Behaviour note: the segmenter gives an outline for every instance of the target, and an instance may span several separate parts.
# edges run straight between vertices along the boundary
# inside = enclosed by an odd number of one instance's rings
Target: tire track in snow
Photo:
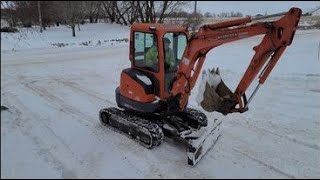
[[[35,121],[35,120],[45,129],[44,134],[51,136],[58,140],[58,143],[61,143],[62,146],[53,146],[56,147],[62,147],[68,156],[75,157],[74,153],[68,145],[52,131],[52,129],[47,126],[43,121],[36,119],[40,119],[36,114],[32,112],[15,96],[11,96],[10,101],[14,103],[14,108],[12,105],[10,108],[11,113],[17,114],[17,118],[13,120],[18,122],[18,128],[25,137],[29,137],[31,141],[36,147],[36,153],[46,162],[53,167],[56,171],[61,172],[61,178],[77,178],[76,173],[68,168],[67,165],[57,158],[52,151],[52,147],[47,147],[46,143],[40,138],[36,135],[32,133],[31,129],[34,128],[31,122],[30,118]],[[77,160],[78,162],[78,158],[74,158]]]
[[[289,174],[263,161],[253,157],[239,150],[233,148],[236,152],[240,152],[243,156],[244,155],[250,159],[253,160],[261,165],[262,165],[271,170],[281,174],[289,178],[295,178],[295,176]],[[87,94],[88,95],[95,97],[95,98],[103,101],[103,97],[102,99],[101,97],[96,95],[96,93],[87,89],[85,89],[81,87],[76,83],[72,82],[69,81],[64,79],[60,80],[54,79],[57,80],[57,81],[62,83],[65,85],[74,89],[74,90],[83,92]],[[271,135],[276,136],[282,137],[277,134],[261,128],[261,130],[262,130]],[[292,141],[296,143],[298,142]],[[248,127],[245,127],[245,128],[249,128]],[[253,127],[249,127],[250,128],[252,128]],[[257,130],[259,129],[257,128],[256,128]]]
[[[239,142],[241,143],[243,148],[240,149],[236,146],[232,148],[235,151],[260,164],[270,169],[271,170],[286,176],[286,177],[291,178],[296,178],[295,175],[290,174],[274,166],[278,164],[272,161],[268,162],[260,159],[267,158],[269,157],[267,156],[261,157],[258,155],[253,155],[255,151],[250,149],[250,140],[246,141],[247,140],[242,140],[240,136],[236,136],[232,133],[230,133],[226,131],[223,132],[227,135],[233,137],[231,138],[235,140],[235,142]],[[258,136],[263,135],[262,137],[268,136],[271,137],[266,139],[268,139],[272,138],[280,142],[291,142],[293,147],[294,147],[294,143],[302,148],[313,149],[311,150],[320,152],[319,151],[318,147],[303,142],[295,141],[295,140],[285,136],[286,135],[281,135],[273,132],[266,129],[262,128],[252,125],[248,125],[244,123],[229,121],[233,124],[229,127],[233,127],[234,125],[242,127],[242,129],[246,129],[250,130],[256,134]],[[302,163],[305,160],[297,158],[296,160]],[[300,176],[304,177],[304,175],[299,173],[298,171],[296,176]],[[281,166],[285,168],[287,166]],[[294,157],[298,157],[296,156],[294,155]],[[209,117],[211,116],[210,114]]]
[[[90,96],[96,99],[100,100],[100,101],[105,103],[107,101],[103,98],[101,97],[104,96],[100,94],[95,92],[95,91],[79,86],[79,84],[63,78],[59,79],[60,78],[53,78],[52,80],[62,84],[72,89],[76,92],[80,92]],[[264,162],[263,161],[256,158],[254,158],[250,156],[249,159],[253,160],[266,167],[272,170],[282,174],[290,178],[295,177],[293,176],[288,174]],[[265,130],[265,132],[274,136],[277,136],[278,138],[278,135],[268,131],[269,130]],[[108,102],[114,106],[115,106],[114,102],[110,102],[112,101]],[[257,129],[255,130],[260,132],[259,129]],[[250,126],[245,128],[249,128],[250,130]],[[142,173],[141,171],[140,173]]]
[[[92,97],[101,101],[106,102],[113,106],[117,107],[116,103],[113,101],[109,100],[105,98],[103,98],[103,95],[99,93],[92,90],[87,89],[82,87],[77,83],[67,80],[63,78],[54,78],[55,81],[61,83],[66,86],[72,89],[77,92],[81,92]]]
[[[63,78],[53,78],[53,80],[54,80],[61,83],[66,86],[74,90],[74,92],[80,92],[90,96],[105,103],[106,101],[110,104],[116,107],[118,106],[113,102],[109,100],[102,98],[103,95],[100,94],[92,90],[82,87],[77,83],[67,80]],[[152,177],[151,174],[157,174],[158,177],[167,178],[171,176],[167,176],[166,170],[159,169],[156,164],[155,162],[151,161],[151,163],[148,163],[151,169],[150,168],[150,172],[145,175],[148,177]],[[189,169],[192,171],[193,176],[198,177],[204,177],[196,170]],[[168,140],[169,139],[165,138],[165,142],[168,141]],[[171,145],[173,145],[172,142],[171,141]],[[179,144],[179,146],[181,146],[183,145]],[[143,173],[139,170],[141,174]],[[176,144],[174,144],[176,146],[178,145]],[[173,148],[177,148],[178,147],[175,147]],[[181,147],[179,147],[180,150]],[[179,176],[178,176],[176,177],[181,177]]]
[[[320,147],[316,144],[312,144],[304,141],[298,140],[294,138],[288,137],[289,136],[279,134],[263,128],[252,125],[253,126],[249,126],[249,129],[255,129],[260,130],[266,132],[270,134],[272,134],[281,138],[283,138],[300,145],[316,150],[320,150]]]
[[[86,88],[79,86],[79,84],[65,79],[64,78],[58,79],[60,78],[53,78],[52,80],[62,84],[72,89],[76,92],[79,92],[84,93],[92,97],[101,101],[102,102],[106,102],[106,100],[100,96],[102,96],[102,95]],[[248,157],[248,155],[245,156],[252,160],[253,160],[275,172],[280,173],[285,176],[290,178],[294,177],[294,176],[280,170],[271,165],[270,165],[263,161],[253,157],[252,156]],[[278,135],[268,131],[268,130],[263,131],[274,136],[279,137]],[[114,102],[110,102],[112,101],[108,102],[114,106],[115,106]],[[259,129],[254,129],[256,130],[260,133]],[[244,154],[243,152],[240,154]],[[61,103],[60,101],[59,105]],[[244,127],[247,128],[249,127]],[[141,171],[140,173],[142,173]]]
[[[310,148],[314,150],[320,150],[320,149],[319,145],[315,144],[312,144],[304,141],[289,137],[287,135],[283,135],[269,130],[264,128],[259,127],[255,125],[250,124],[242,123],[232,121],[228,121],[235,125],[240,126],[241,126],[244,128],[250,129],[255,131],[258,132],[263,132],[267,134],[272,135],[279,138],[285,139],[289,141],[305,147]],[[214,116],[207,113],[208,118],[211,117],[213,117]],[[246,118],[247,121],[251,122],[253,121],[249,119],[251,118]]]
[[[86,88],[80,86],[78,83],[72,82],[63,78],[59,79],[57,78],[52,79],[55,80],[58,82],[62,83],[66,86],[71,88],[76,92],[81,92],[86,94],[87,95],[91,96],[96,99],[101,101],[105,102],[105,100],[106,99],[102,98],[102,95]],[[166,175],[165,171],[158,168],[153,164],[151,164],[151,172],[146,176],[150,176],[151,178],[150,173],[152,172],[158,175],[158,177],[162,178],[166,178],[170,177]],[[191,171],[193,175],[193,177],[204,177],[196,170],[190,169],[189,172]],[[173,148],[177,148],[175,143],[169,140],[170,141],[165,143],[169,143],[172,146],[176,146]],[[115,106],[114,102],[111,102],[107,101],[111,104]],[[176,176],[176,178],[179,177],[189,177],[187,176]],[[167,139],[164,141],[168,141],[168,139],[164,138]],[[266,167],[269,169],[271,168]],[[178,145],[181,146],[181,144]],[[180,146],[179,149],[181,148]],[[283,174],[282,172],[281,174]],[[207,155],[208,157],[208,154]]]
[[[268,164],[265,162],[259,159],[254,157],[243,151],[233,148],[231,148],[235,151],[247,157],[252,160],[257,162],[262,165],[272,170],[285,176],[289,178],[293,179],[297,178],[295,176],[287,173],[269,164]]]
[[[102,99],[103,95],[96,92],[80,86],[79,84],[65,79],[63,78],[56,78],[52,79],[54,80],[61,83],[66,86],[72,89],[76,92],[80,92],[90,96],[94,98],[95,100],[99,100],[105,103],[106,102],[110,104],[115,107],[117,107],[117,105],[112,101],[103,98]],[[151,167],[151,172],[145,175],[151,177],[150,174],[152,172],[157,174],[157,176],[162,177],[162,176],[167,177],[162,174],[166,174],[163,170],[159,169],[155,164],[152,163],[148,165]],[[142,171],[138,169],[140,174],[144,174],[143,173]],[[113,131],[115,131],[111,128],[109,128]],[[132,140],[131,138],[130,140]]]
[[[233,133],[225,132],[229,136],[235,141],[232,149],[236,152],[240,153],[252,160],[268,168],[273,171],[280,173],[288,177],[288,178],[305,177],[307,172],[311,172],[317,169],[309,169],[303,172],[297,171],[291,172],[295,174],[295,175],[290,174],[281,169],[284,169],[290,172],[291,167],[298,163],[302,167],[300,168],[305,168],[308,163],[305,162],[308,156],[306,155],[303,159],[296,155],[306,152],[300,148],[299,151],[289,151],[288,154],[281,156],[281,153],[285,152],[280,150],[275,149],[275,150],[268,151],[268,145],[261,143],[257,143],[262,145],[256,150],[250,147],[250,140],[243,139],[243,136],[238,136]],[[265,137],[265,135],[263,136],[263,132],[258,132],[254,130],[250,130],[255,132],[257,137],[260,136]],[[315,161],[311,162],[313,165],[312,167],[317,166],[318,163]],[[282,138],[274,136],[274,139],[279,140]],[[278,158],[270,157],[272,156],[278,156]],[[262,143],[264,139],[260,139]],[[268,137],[267,140],[271,140]],[[305,146],[301,148],[306,148]],[[289,146],[290,148],[293,145]],[[294,146],[291,148],[294,149]],[[263,151],[260,149],[264,149]],[[286,142],[281,141],[284,143]],[[282,142],[277,142],[280,143]]]
[[[87,126],[90,125],[92,125],[94,123],[90,120],[93,119],[93,118],[76,110],[65,104],[63,100],[60,98],[48,92],[47,89],[41,87],[29,82],[30,83],[22,82],[23,85],[33,92],[34,92],[41,97],[47,101],[49,106],[53,107],[54,108],[59,111],[63,112],[67,114],[76,115],[80,115],[78,116],[83,117],[85,118],[81,118],[77,119],[77,121]]]
[[[312,144],[304,141],[289,137],[285,135],[280,134],[266,129],[264,128],[259,127],[255,125],[250,124],[246,125],[245,125],[241,123],[234,123],[233,121],[233,124],[239,125],[245,128],[253,130],[259,132],[261,131],[268,134],[273,135],[277,137],[285,139],[289,141],[300,145],[306,147],[310,148],[314,150],[320,150],[320,147],[316,144]],[[250,121],[251,121],[249,117],[247,120]]]
[[[77,83],[69,79],[65,79],[64,77],[54,76],[43,78],[32,77],[28,76],[29,77],[22,76],[21,78],[25,80],[23,81],[28,83],[27,84],[33,83],[33,84],[39,81],[54,81],[58,83],[60,83],[76,92],[81,92],[94,98],[97,100],[98,100],[105,103],[106,102],[111,105],[116,107],[118,105],[113,101],[109,100],[106,98],[102,98],[107,96],[105,96],[93,90],[90,90],[79,85],[79,83]],[[75,79],[79,79],[80,80],[82,78],[76,78],[80,76],[74,75]],[[97,75],[96,75],[95,76],[102,78],[104,77]],[[97,103],[96,103],[98,105],[102,105]],[[88,77],[88,75],[85,76]]]
[[[77,121],[78,121],[88,127],[88,126],[91,127],[91,132],[92,132],[97,136],[103,136],[107,135],[106,130],[107,132],[107,128],[103,128],[100,124],[94,123],[95,121],[99,122],[94,118],[89,116],[81,112],[75,108],[66,104],[63,100],[48,92],[46,89],[36,85],[32,81],[30,82],[22,82],[23,85],[34,92],[47,101],[49,106],[53,107],[53,108],[66,114],[68,114],[74,117],[76,117]],[[125,163],[135,169],[138,174],[142,175],[143,173],[136,164],[130,161],[129,159],[125,158],[121,158]],[[104,137],[96,139],[102,140],[104,144],[111,144],[109,142],[105,142],[106,140]],[[119,145],[123,145],[117,143],[115,142],[110,142],[112,143],[116,143],[114,147],[118,148]],[[132,143],[130,139],[128,138],[126,142],[127,143]],[[123,152],[119,152],[122,154],[122,157],[126,157],[126,156]],[[123,146],[128,147],[129,146],[131,146],[127,144]],[[82,118],[85,117],[84,120],[78,120]],[[86,173],[91,174],[91,170]],[[121,141],[122,144],[125,141]],[[123,137],[124,139],[127,137]],[[94,168],[93,166],[91,169]]]
[[[43,118],[40,118],[36,113],[32,112],[23,104],[21,100],[17,97],[13,95],[12,95],[10,99],[11,104],[12,102],[12,100],[15,105],[18,105],[19,109],[23,109],[21,110],[15,110],[19,113],[17,114],[22,114],[22,112],[26,113],[30,119],[30,116],[33,120],[39,122],[36,124],[41,124],[47,131],[48,132],[64,146],[70,153],[74,155],[75,154],[71,149],[69,145],[60,137],[43,121]],[[26,121],[29,122],[30,120]],[[21,120],[20,121],[21,123]]]
[[[64,52],[60,52],[53,54],[44,54],[30,56],[26,56],[23,54],[16,56],[11,55],[13,54],[6,55],[2,58],[6,60],[2,61],[1,60],[1,65],[4,66],[16,66],[27,65],[44,64],[59,63],[77,61],[86,61],[89,59],[95,59],[99,57],[106,57],[111,56],[115,54],[122,54],[120,53],[124,51],[124,48],[129,48],[127,47],[119,47],[121,48],[109,49],[103,49],[105,50],[98,49],[94,49],[88,53],[88,51]]]

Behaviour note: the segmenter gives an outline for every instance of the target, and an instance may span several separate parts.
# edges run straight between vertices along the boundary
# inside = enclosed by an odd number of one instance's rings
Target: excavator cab
[[[131,34],[130,59],[132,63],[131,68],[134,68],[148,74],[152,74],[158,83],[156,96],[159,96],[161,99],[165,97],[169,96],[170,85],[171,85],[178,68],[178,66],[183,56],[184,51],[186,47],[188,39],[187,34],[183,28],[179,27],[175,27],[163,25],[155,24],[154,27],[151,23],[145,26],[141,25],[132,25]]]
[[[116,90],[116,97],[118,106],[121,107],[134,110],[143,113],[153,113],[162,112],[168,108],[166,101],[170,96],[170,90],[188,42],[188,37],[186,29],[180,26],[157,24],[138,23],[131,26],[130,43],[129,58],[131,62],[131,67],[123,70],[121,74],[120,85]]]
[[[133,24],[131,28],[130,47],[129,57],[131,62],[131,67],[123,70],[121,74],[120,86],[116,89],[116,94],[118,106],[130,109],[134,108],[137,111],[144,113],[152,113],[163,112],[167,110],[174,113],[174,111],[167,102],[171,96],[170,92],[188,43],[188,34],[185,28],[178,26],[158,24],[138,24]],[[200,104],[204,110],[210,112],[217,111],[227,115],[236,103],[227,101],[232,100],[232,93],[222,80],[218,87],[214,87],[206,82],[212,82],[213,74],[220,77],[220,75],[213,71],[208,71],[207,81],[201,84],[206,84],[205,91],[201,93],[205,97]],[[161,98],[161,101],[156,100]]]

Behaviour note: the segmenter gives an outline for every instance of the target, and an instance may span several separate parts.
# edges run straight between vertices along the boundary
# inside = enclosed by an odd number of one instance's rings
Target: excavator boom
[[[228,94],[228,97],[221,101],[220,109],[214,109],[223,113],[224,114],[235,112],[243,112],[247,110],[247,104],[248,102],[245,96],[246,91],[258,73],[262,70],[261,74],[259,76],[259,81],[260,85],[264,83],[284,51],[291,43],[293,39],[301,14],[301,10],[298,8],[292,8],[287,12],[270,15],[263,18],[267,18],[275,16],[284,15],[283,17],[276,21],[266,22],[259,22],[251,23],[255,20],[259,20],[262,18],[252,18],[248,17],[214,24],[205,25],[200,28],[199,31],[192,36],[189,41],[176,75],[176,80],[172,86],[171,93],[173,97],[179,96],[179,106],[181,110],[186,106],[190,93],[196,82],[203,64],[206,58],[206,54],[212,49],[220,45],[250,37],[265,34],[260,44],[254,47],[255,54],[252,59],[247,69],[233,94]],[[240,106],[236,109],[236,105]]]

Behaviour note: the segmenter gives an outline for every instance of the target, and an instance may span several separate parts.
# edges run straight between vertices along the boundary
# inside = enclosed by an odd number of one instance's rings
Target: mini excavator
[[[238,112],[242,113],[248,110],[248,105],[255,93],[265,81],[287,47],[292,43],[302,12],[299,8],[292,8],[287,12],[253,18],[247,17],[211,24],[202,25],[196,32],[189,34],[188,28],[182,26],[151,23],[135,23],[131,26],[129,50],[129,58],[132,66],[121,71],[120,85],[115,90],[116,103],[118,107],[109,107],[100,110],[99,115],[100,122],[116,131],[126,135],[139,143],[143,146],[150,149],[159,145],[163,142],[164,136],[180,141],[186,145],[188,164],[195,165],[212,146],[216,143],[220,136],[221,119],[208,119],[204,113],[197,109],[188,107],[188,100],[200,73],[207,54],[211,49],[227,43],[259,35],[264,35],[260,44],[253,48],[255,53],[248,66],[234,93],[229,89],[222,80],[216,87],[207,87],[205,92],[211,99],[214,105],[201,104],[204,110],[211,112],[215,111],[225,115]],[[259,73],[259,84],[247,101],[245,92]],[[148,53],[151,48],[156,58],[151,64]],[[279,16],[278,20],[261,21],[265,19]],[[167,52],[167,45],[172,50]],[[217,71],[209,71],[217,74]],[[170,63],[169,57],[173,58]]]

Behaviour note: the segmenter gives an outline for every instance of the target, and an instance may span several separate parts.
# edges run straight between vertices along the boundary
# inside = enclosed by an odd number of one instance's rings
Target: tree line
[[[87,22],[96,23],[102,19],[106,22],[124,25],[130,25],[135,22],[154,23],[164,23],[165,20],[169,18],[186,18],[184,25],[200,24],[203,17],[242,17],[242,14],[238,12],[222,13],[217,15],[208,12],[203,15],[200,13],[189,13],[183,10],[187,7],[192,7],[194,2],[188,1],[1,1],[1,6],[6,8],[1,8],[1,18],[6,20],[12,28],[16,26],[31,27],[34,25],[41,25],[41,31],[53,25],[65,25],[71,28],[73,36],[75,36],[76,25],[80,31],[80,24]]]
[[[165,19],[171,16],[175,13],[182,11],[182,9],[191,4],[187,1],[1,1],[1,6],[6,8],[1,10],[1,18],[7,20],[11,26],[21,25],[25,27],[30,27],[33,25],[38,25],[41,23],[43,29],[54,24],[58,25],[62,24],[67,25],[74,30],[76,26],[87,20],[91,23],[96,23],[99,19],[103,19],[111,23],[116,23],[124,25],[129,25],[135,22],[156,23],[163,23]]]
[[[205,17],[214,17],[212,18],[221,17],[219,18],[224,17],[241,17],[245,16],[240,12],[236,12],[232,11],[230,12],[222,12],[218,14],[214,13],[207,12],[205,13],[204,14]]]

